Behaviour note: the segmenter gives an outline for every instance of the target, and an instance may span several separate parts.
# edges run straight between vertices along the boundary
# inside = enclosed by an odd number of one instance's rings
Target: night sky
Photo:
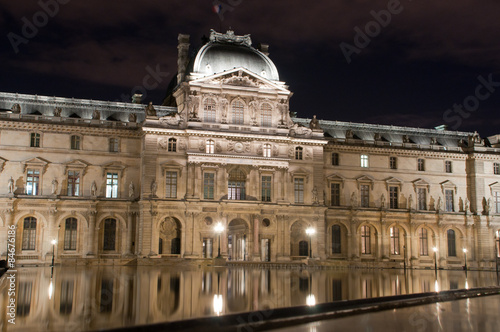
[[[0,45],[0,91],[66,97],[126,101],[151,70],[160,70],[158,84],[146,92],[145,101],[161,105],[169,82],[177,70],[177,33],[190,34],[193,51],[200,46],[203,35],[208,36],[211,28],[224,32],[231,26],[237,35],[251,34],[254,46],[261,43],[270,44],[270,56],[278,68],[281,80],[286,82],[294,95],[291,100],[291,109],[301,117],[310,117],[314,114],[323,119],[432,128],[447,123],[450,129],[479,132],[483,137],[500,133],[498,111],[500,104],[500,2],[496,0],[469,1],[401,0],[320,0],[312,1],[274,0],[168,1],[25,0],[19,1],[5,1],[1,4],[0,23],[3,34]],[[221,13],[217,14],[212,11],[213,3],[220,4]],[[349,49],[349,63],[343,54]],[[45,11],[40,4],[49,4]],[[28,28],[34,24],[36,30]]]

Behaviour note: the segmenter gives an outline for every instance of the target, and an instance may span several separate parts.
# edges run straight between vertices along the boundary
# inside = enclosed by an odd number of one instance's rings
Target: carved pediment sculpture
[[[294,123],[292,127],[290,128],[289,135],[292,136],[300,136],[309,137],[312,135],[312,131],[311,129],[297,123]]]
[[[165,124],[171,126],[178,126],[181,124],[182,120],[182,119],[178,113],[176,112],[172,112],[174,113],[170,113],[170,114],[160,118],[160,123]]]

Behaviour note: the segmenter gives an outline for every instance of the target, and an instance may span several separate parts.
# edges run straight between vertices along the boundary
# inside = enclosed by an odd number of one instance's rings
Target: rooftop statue
[[[145,110],[146,116],[149,116],[156,117],[157,115],[156,111],[152,103],[153,102],[149,102],[148,106],[146,106]]]
[[[226,43],[239,44],[249,46],[251,46],[252,42],[249,34],[241,36],[235,35],[233,30],[227,30],[226,34],[217,32],[213,29],[211,29],[210,40],[210,42],[217,42]]]

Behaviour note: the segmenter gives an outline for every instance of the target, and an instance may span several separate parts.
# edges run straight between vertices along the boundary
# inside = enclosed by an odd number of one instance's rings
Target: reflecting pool
[[[333,301],[455,289],[497,285],[498,281],[495,272],[468,272],[467,276],[463,271],[438,271],[437,276],[433,270],[376,270],[297,270],[275,269],[214,268],[144,267],[107,267],[44,267],[18,268],[15,274],[15,325],[8,323],[9,285],[5,277],[0,287],[0,331],[83,331],[179,320],[205,316],[222,315],[241,312],[290,306],[309,305]]]

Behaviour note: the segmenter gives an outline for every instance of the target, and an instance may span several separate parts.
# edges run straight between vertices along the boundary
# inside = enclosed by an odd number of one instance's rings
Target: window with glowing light
[[[212,98],[207,98],[204,102],[204,121],[207,122],[212,123],[216,122],[216,103],[214,99]]]

